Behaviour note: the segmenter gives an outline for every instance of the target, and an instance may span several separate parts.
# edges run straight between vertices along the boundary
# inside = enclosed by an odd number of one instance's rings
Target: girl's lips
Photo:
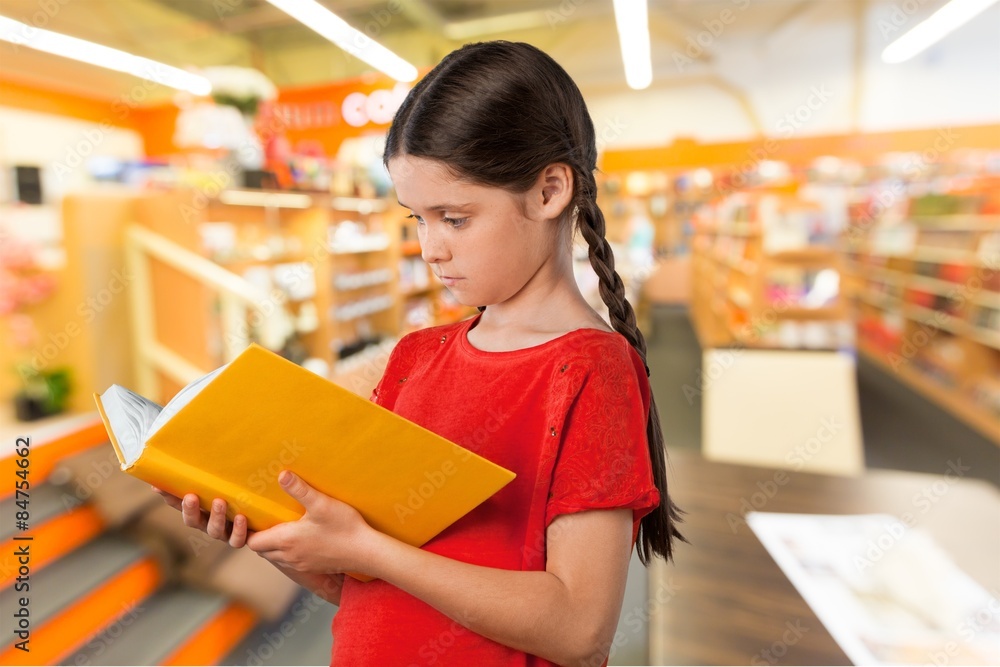
[[[459,277],[440,276],[440,279],[444,285],[449,286],[453,285],[463,279]]]

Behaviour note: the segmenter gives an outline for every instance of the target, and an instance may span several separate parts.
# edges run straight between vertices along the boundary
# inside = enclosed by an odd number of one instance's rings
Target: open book
[[[116,384],[94,397],[123,470],[174,495],[197,493],[207,511],[215,497],[227,500],[229,518],[243,513],[253,531],[300,518],[304,509],[278,485],[277,476],[284,469],[291,470],[315,488],[356,508],[373,528],[418,547],[422,545],[509,483],[515,474],[253,343],[230,363],[187,385],[164,407]]]

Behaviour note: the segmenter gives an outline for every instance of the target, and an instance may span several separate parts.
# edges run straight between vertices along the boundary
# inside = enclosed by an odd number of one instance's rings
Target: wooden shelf
[[[941,231],[994,231],[1000,228],[1000,216],[996,215],[945,215],[941,216],[916,216],[909,219],[920,228]]]
[[[693,284],[696,295],[691,304],[692,316],[702,347],[718,347],[737,346],[758,349],[813,349],[782,346],[780,336],[810,332],[804,327],[816,325],[827,329],[831,343],[825,349],[839,348],[844,341],[841,332],[848,319],[843,285],[836,301],[823,307],[811,308],[793,304],[770,303],[766,298],[769,277],[788,270],[802,269],[798,280],[811,280],[805,273],[828,268],[841,273],[841,258],[834,248],[826,247],[807,247],[770,254],[763,253],[764,237],[760,231],[742,223],[720,223],[707,229],[699,229],[692,244],[694,273]],[[768,322],[771,326],[761,328],[761,339],[748,338],[742,334],[744,323]],[[759,213],[750,211],[751,219]]]
[[[941,385],[907,363],[899,364],[888,362],[886,353],[876,348],[859,338],[857,345],[859,351],[882,368],[889,374],[899,379],[974,428],[1000,446],[1000,422],[984,409],[979,407],[966,396]]]
[[[1000,333],[973,324],[979,305],[1000,308],[1000,295],[972,284],[971,279],[978,266],[989,266],[984,259],[971,249],[980,247],[1000,226],[1000,216],[963,216],[914,217],[910,222],[916,231],[910,252],[896,256],[898,261],[893,268],[870,266],[862,262],[850,263],[855,283],[866,285],[857,291],[857,298],[882,312],[902,315],[904,324],[899,333],[902,344],[908,346],[909,355],[878,350],[859,337],[859,350],[890,369],[893,374],[1000,444],[1000,421],[987,410],[976,405],[969,395],[969,388],[987,378],[1000,375]],[[873,294],[867,286],[867,281],[886,281],[899,287],[905,296],[910,290],[954,298],[951,302],[952,314],[894,298]],[[938,264],[956,264],[966,267],[968,280],[961,283],[915,272],[917,261]],[[908,360],[915,354],[932,366],[950,369],[958,389],[949,388]],[[871,244],[866,238],[850,246],[869,256]],[[948,233],[949,241],[959,247],[937,247],[941,233]],[[876,234],[878,226],[867,229],[869,235]]]
[[[769,261],[787,263],[814,262],[820,262],[829,261],[835,258],[837,254],[835,249],[830,247],[808,247],[799,249],[782,251],[775,253],[768,253],[763,256]]]

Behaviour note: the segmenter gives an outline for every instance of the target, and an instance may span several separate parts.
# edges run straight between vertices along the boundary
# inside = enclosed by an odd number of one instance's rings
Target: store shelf
[[[952,282],[915,274],[910,276],[909,281],[910,285],[931,292],[945,296],[955,295],[960,292],[960,286]]]
[[[329,246],[330,251],[334,254],[359,254],[384,251],[390,247],[390,239],[385,236],[378,236],[380,237],[364,238],[348,243],[334,243]]]
[[[996,350],[1000,350],[1000,333],[979,327],[969,325],[967,335],[975,340]]]
[[[918,260],[942,263],[940,262],[974,265],[979,263],[979,259],[973,251],[966,250],[928,246],[917,246],[912,253],[913,258]]]
[[[782,251],[774,253],[769,253],[764,255],[765,259],[775,262],[790,263],[813,262],[824,262],[832,260],[836,257],[836,250],[831,247],[806,247],[799,249]]]
[[[921,216],[909,218],[911,222],[921,228],[948,231],[988,231],[1000,229],[1000,216],[996,215],[945,215],[941,216]]]
[[[867,329],[881,317],[876,311],[904,316],[892,324],[898,333],[888,338],[886,351],[874,348],[859,327],[859,347],[866,355],[890,367],[892,372],[927,396],[1000,444],[1000,420],[974,402],[971,389],[1000,374],[1000,333],[974,323],[982,321],[981,307],[1000,308],[1000,295],[972,279],[988,284],[988,277],[975,267],[987,264],[972,248],[989,248],[1000,225],[1000,216],[991,215],[916,216],[909,220],[912,231],[910,252],[898,255],[890,267],[874,266],[865,261],[875,238],[893,238],[893,234],[883,233],[878,223],[864,227],[864,236],[851,245],[851,249],[860,251],[858,261],[850,263],[853,272],[849,280],[866,287],[858,293],[859,301],[868,305],[856,311],[863,315]],[[890,299],[874,293],[867,287],[874,280],[893,285],[906,300]],[[929,305],[932,300],[925,295],[934,295],[934,305],[948,307],[948,312],[911,302],[917,299]],[[887,228],[898,230],[899,223],[888,223]]]
[[[818,275],[826,268],[841,273],[841,259],[835,248],[811,246],[769,254],[763,253],[765,239],[755,226],[721,219],[714,224],[711,216],[706,216],[706,229],[699,228],[692,245],[695,295],[691,305],[698,337],[704,347],[737,346],[771,350],[838,349],[844,341],[843,330],[849,329],[845,295],[846,283],[840,287],[840,293],[821,307],[805,307],[811,297],[790,298],[788,302],[768,301],[778,294],[819,296]],[[723,200],[711,209],[718,215],[732,214],[738,208],[740,219],[759,220],[762,213],[755,208],[762,200],[752,198],[747,208],[733,200]],[[784,198],[781,205],[792,211],[812,205],[794,198]],[[769,322],[749,337],[745,335],[746,324]],[[808,345],[822,339],[830,340],[829,345]],[[801,339],[801,345],[788,342]]]
[[[889,361],[887,353],[872,346],[860,338],[857,343],[857,348],[865,357],[878,365],[890,375],[897,378],[971,426],[1000,446],[1000,423],[989,413],[952,388],[943,387],[920,371],[913,368],[899,355],[894,355],[893,362]]]
[[[905,316],[914,321],[959,335],[966,333],[966,328],[961,320],[957,316],[940,311],[929,309],[913,304],[905,304],[903,312]]]

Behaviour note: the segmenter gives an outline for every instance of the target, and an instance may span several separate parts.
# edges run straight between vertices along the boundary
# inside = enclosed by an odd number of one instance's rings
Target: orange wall
[[[806,166],[817,157],[828,155],[852,158],[866,164],[872,164],[887,152],[934,152],[938,154],[952,150],[966,148],[1000,149],[1000,125],[973,126],[846,135],[784,138],[765,138],[749,141],[711,144],[703,144],[691,139],[678,139],[666,146],[624,150],[608,150],[602,158],[601,169],[607,173],[637,170],[680,169],[702,167],[752,165],[766,159],[785,161],[795,166]]]
[[[107,123],[115,126],[136,129],[134,118],[128,113],[128,109],[117,101],[88,97],[40,88],[30,84],[0,76],[0,103],[4,106],[79,119],[96,123]]]

